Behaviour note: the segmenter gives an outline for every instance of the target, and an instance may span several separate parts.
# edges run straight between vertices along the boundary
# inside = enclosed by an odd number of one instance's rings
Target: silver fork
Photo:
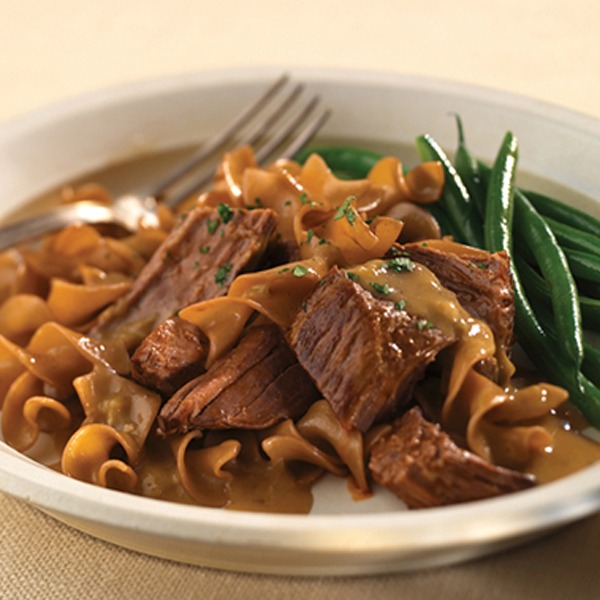
[[[277,151],[277,157],[291,158],[317,133],[330,116],[331,111],[321,106],[318,94],[301,98],[305,86],[299,83],[292,86],[288,75],[282,75],[254,102],[245,108],[221,131],[205,143],[185,162],[165,177],[155,183],[147,193],[142,195],[128,194],[120,197],[109,205],[85,200],[63,205],[43,213],[0,228],[0,251],[19,243],[32,239],[74,223],[97,224],[115,224],[134,232],[140,225],[151,226],[158,224],[157,208],[159,201],[173,209],[191,195],[201,190],[213,177],[221,154],[228,149],[245,144],[253,145],[258,163],[264,163]]]

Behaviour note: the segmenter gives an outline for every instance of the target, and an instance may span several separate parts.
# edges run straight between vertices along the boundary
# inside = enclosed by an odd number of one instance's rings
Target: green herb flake
[[[310,229],[308,230],[307,231],[307,243],[310,243],[312,239],[314,236],[314,231]]]
[[[297,264],[292,270],[292,274],[296,277],[303,277],[308,274],[308,269],[302,265]]]
[[[434,324],[430,321],[426,320],[422,319],[424,320],[419,320],[417,323],[417,327],[419,331],[423,331],[425,328],[430,329],[435,328]]]
[[[307,308],[307,301],[303,301],[301,305],[301,310],[302,308],[303,312],[306,312]]]
[[[392,290],[391,289],[388,284],[383,284],[383,285],[376,282],[370,282],[369,285],[378,293],[386,296],[390,294]]]
[[[333,218],[335,220],[339,220],[345,217],[351,224],[355,218],[355,216],[348,218],[348,213],[353,213],[352,209],[350,205],[352,201],[357,199],[353,196],[349,196],[344,202],[341,206],[339,206]]]
[[[227,263],[219,268],[214,278],[215,282],[221,287],[224,283],[230,270],[231,270],[233,266],[232,263]]]
[[[224,203],[219,203],[218,208],[217,206],[217,211],[221,219],[224,224],[228,223],[233,218],[234,214],[233,209],[228,205]]]
[[[292,201],[290,200],[288,200],[284,202],[284,206],[288,207],[292,205]]]
[[[400,300],[396,302],[394,306],[396,310],[401,311],[405,309],[406,305],[406,301],[404,300]]]
[[[207,222],[207,227],[209,234],[213,235],[218,227],[219,225],[219,219],[209,219]]]
[[[276,272],[279,273],[284,273],[290,271],[290,268],[288,267],[283,267]]]
[[[210,246],[208,245],[204,245],[206,246],[202,246],[199,250],[201,254],[206,254],[210,252]]]
[[[404,256],[398,256],[391,259],[386,262],[386,268],[393,271],[397,272],[408,271],[410,272],[414,270],[415,266],[414,262],[411,259]]]
[[[359,275],[358,275],[355,273],[351,272],[347,272],[347,275],[349,279],[355,282],[358,282],[360,279]]]
[[[300,194],[299,198],[302,205],[311,204],[312,204],[312,202],[309,198],[307,194],[308,193],[304,193]]]
[[[198,269],[200,266],[200,262],[197,260],[195,261],[193,266],[194,270]]]

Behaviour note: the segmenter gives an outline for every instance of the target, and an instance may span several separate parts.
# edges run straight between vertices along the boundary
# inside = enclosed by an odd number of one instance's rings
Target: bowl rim
[[[506,538],[542,530],[567,523],[598,511],[600,504],[600,477],[600,463],[558,481],[512,495],[447,507],[426,509],[417,513],[406,511],[344,515],[283,515],[230,511],[177,504],[100,488],[68,478],[24,457],[0,442],[1,490],[53,513],[133,530],[143,530],[159,536],[209,542],[217,539],[223,543],[245,543],[306,551],[339,552],[386,551],[398,548],[398,532],[402,531],[403,542],[416,547],[437,547]],[[57,102],[0,124],[0,146],[46,124],[79,114],[91,113],[107,104],[130,103],[158,92],[174,92],[187,87],[230,85],[232,81],[244,85],[272,79],[283,71],[310,83],[379,85],[419,89],[426,92],[456,95],[489,105],[513,108],[523,113],[539,116],[600,140],[600,119],[549,103],[503,91],[441,79],[389,72],[333,69],[260,67],[222,69],[170,76],[110,87]],[[473,527],[464,527],[467,522],[475,522]],[[568,501],[576,495],[577,503]]]

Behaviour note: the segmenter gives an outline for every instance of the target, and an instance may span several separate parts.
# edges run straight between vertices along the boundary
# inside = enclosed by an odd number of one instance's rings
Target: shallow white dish
[[[283,516],[189,507],[128,495],[84,484],[56,473],[15,452],[0,441],[0,490],[34,504],[57,518],[95,536],[149,554],[217,568],[283,574],[361,574],[412,569],[457,562],[505,548],[600,510],[600,463],[558,482],[509,496],[452,507],[409,512],[395,508],[399,503],[385,494],[378,494],[373,502],[350,503],[343,487],[330,481],[319,486],[315,511],[310,516]],[[291,73],[322,94],[335,113],[322,135],[331,139],[372,140],[382,146],[408,146],[420,133],[429,132],[451,150],[456,144],[455,124],[449,113],[461,113],[471,148],[483,159],[492,159],[506,129],[512,129],[521,141],[521,171],[543,191],[566,191],[575,204],[600,216],[600,200],[591,197],[599,189],[600,121],[519,97],[438,81],[388,74],[311,70],[298,70]],[[66,102],[0,127],[0,219],[28,200],[56,186],[129,158],[186,146],[215,131],[281,72],[275,69],[223,71],[155,81],[117,89]]]

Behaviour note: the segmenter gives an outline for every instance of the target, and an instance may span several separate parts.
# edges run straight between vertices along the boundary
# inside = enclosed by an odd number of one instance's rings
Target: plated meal
[[[172,211],[163,206],[157,227],[142,226],[135,232],[77,224],[0,254],[0,385],[3,442],[40,462],[68,482],[91,483],[85,497],[107,498],[106,490],[163,501],[160,506],[206,507],[254,513],[306,514],[314,510],[314,495],[324,480],[337,479],[345,484],[336,491],[356,505],[368,504],[387,488],[387,510],[425,509],[411,512],[432,523],[452,506],[478,506],[493,499],[527,497],[539,487],[552,486],[600,460],[595,428],[600,425],[599,352],[587,332],[597,330],[600,222],[592,215],[516,183],[518,144],[508,133],[494,160],[477,160],[467,147],[459,117],[457,153],[445,151],[432,135],[416,133],[416,154],[380,152],[377,145],[341,143],[311,145],[295,157],[259,166],[251,148],[244,145],[224,154],[211,188]],[[111,190],[93,184],[63,188],[63,202],[91,199],[111,203]]]
[[[530,222],[541,223],[538,243],[534,226],[523,236],[532,260],[513,246],[512,213],[516,195],[521,220],[527,197],[508,181],[515,172],[516,141],[509,135],[486,185],[473,158],[462,178],[431,137],[417,140],[427,160],[406,172],[398,156],[380,157],[358,149],[327,147],[296,160],[280,160],[261,168],[248,145],[224,154],[212,188],[173,213],[164,208],[160,225],[124,235],[79,224],[1,254],[5,293],[0,306],[3,437],[16,450],[27,453],[42,435],[50,437],[61,462],[51,466],[74,478],[121,491],[201,505],[278,512],[310,512],[312,483],[326,473],[348,478],[355,497],[370,496],[374,481],[387,487],[409,508],[441,506],[515,492],[571,473],[600,459],[600,446],[579,434],[584,420],[577,408],[578,394],[545,382],[534,370],[524,375],[531,382],[517,383],[511,355],[514,338],[516,260],[551,298],[546,319],[578,336],[559,359],[585,369],[579,300],[564,254],[543,217],[529,204]],[[66,201],[111,199],[106,189],[90,186],[65,192]],[[592,396],[580,406],[592,419],[599,413]],[[363,178],[346,178],[364,164],[373,163]],[[595,254],[578,251],[579,262],[595,263]],[[516,314],[528,300],[518,285]],[[561,275],[570,286],[554,295]],[[345,170],[346,179],[332,172],[332,165]],[[552,251],[563,261],[548,265]],[[560,336],[550,324],[546,335]],[[467,153],[461,131],[461,152]]]

